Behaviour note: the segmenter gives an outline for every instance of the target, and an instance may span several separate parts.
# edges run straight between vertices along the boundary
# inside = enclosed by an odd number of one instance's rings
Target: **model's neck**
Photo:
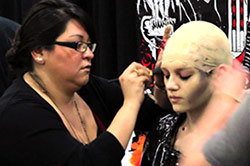
[[[183,127],[185,127],[188,131],[192,131],[196,125],[199,121],[202,116],[209,101],[208,101],[204,104],[202,104],[204,105],[200,107],[193,110],[187,111],[186,116],[187,114],[187,116],[184,123],[183,122]]]

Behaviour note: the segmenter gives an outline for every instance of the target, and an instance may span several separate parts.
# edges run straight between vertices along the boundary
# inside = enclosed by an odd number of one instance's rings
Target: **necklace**
[[[83,140],[82,138],[81,140],[79,135],[78,135],[70,121],[69,121],[64,113],[56,103],[53,98],[50,94],[45,88],[38,80],[42,80],[34,73],[29,72],[29,74],[34,82],[42,89],[42,92],[46,94],[58,109],[68,123],[76,138],[80,141],[85,145],[86,144]],[[81,116],[76,100],[73,100],[73,103],[75,108],[77,112],[77,114],[80,120],[82,129],[83,129],[84,133],[87,138],[87,143],[91,142],[90,141],[90,139],[87,132],[83,119],[82,120]]]
[[[77,111],[78,115],[79,118],[81,123],[82,129],[83,129],[85,134],[87,138],[88,144],[90,141],[85,125],[83,119],[82,120],[81,115],[76,101],[74,100],[73,102]]]

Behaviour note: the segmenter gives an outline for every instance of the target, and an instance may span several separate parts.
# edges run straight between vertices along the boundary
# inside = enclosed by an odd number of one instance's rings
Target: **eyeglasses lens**
[[[88,46],[89,48],[93,53],[95,51],[96,45],[95,43],[91,44],[83,43],[78,43],[77,50],[81,52],[86,52]]]

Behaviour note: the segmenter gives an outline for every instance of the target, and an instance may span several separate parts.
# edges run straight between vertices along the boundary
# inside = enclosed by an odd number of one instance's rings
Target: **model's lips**
[[[171,103],[178,103],[182,98],[183,97],[175,96],[169,96],[169,101],[170,99]]]

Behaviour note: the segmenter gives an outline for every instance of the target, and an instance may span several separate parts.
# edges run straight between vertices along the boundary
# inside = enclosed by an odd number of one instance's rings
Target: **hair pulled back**
[[[85,12],[81,8],[76,5],[66,1],[67,0],[42,0],[33,6],[25,18],[21,26],[18,30],[12,44],[12,46],[9,50],[6,55],[7,60],[9,64],[10,75],[14,78],[21,75],[25,72],[33,70],[33,62],[31,52],[42,48],[49,50],[53,50],[54,46],[53,44],[57,37],[61,35],[65,31],[66,27],[69,20],[74,19],[78,21],[86,31],[93,40],[94,37],[92,25],[89,18]]]

